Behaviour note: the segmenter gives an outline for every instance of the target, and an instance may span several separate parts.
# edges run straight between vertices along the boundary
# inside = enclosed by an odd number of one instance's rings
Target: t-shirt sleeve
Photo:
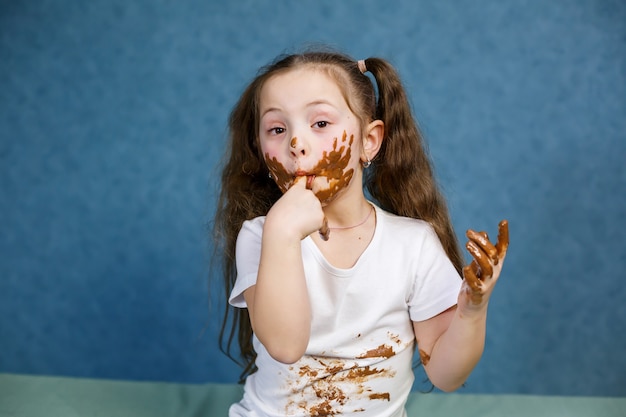
[[[408,302],[411,321],[422,321],[431,318],[457,304],[458,296],[461,288],[462,280],[443,248],[434,230],[429,227],[425,233],[415,271],[415,278],[412,290]]]
[[[229,302],[233,307],[243,308],[247,307],[243,294],[245,290],[256,284],[257,277],[260,259],[262,232],[264,217],[244,222],[238,236],[236,246],[236,259],[237,277],[229,298]]]

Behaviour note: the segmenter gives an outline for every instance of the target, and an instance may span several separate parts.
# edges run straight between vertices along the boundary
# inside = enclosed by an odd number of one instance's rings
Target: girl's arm
[[[286,192],[272,208],[266,217],[263,232],[260,262],[256,285],[249,288],[244,293],[249,312],[252,327],[257,337],[274,359],[283,363],[292,363],[300,359],[304,353],[309,342],[311,313],[301,254],[301,240],[321,227],[324,215],[319,202],[313,193],[305,188],[305,181],[300,180]]]
[[[499,227],[498,243],[494,246],[490,243],[486,234],[469,231],[467,235],[470,240],[466,246],[475,259],[471,264],[464,268],[464,280],[458,300],[458,305],[428,320],[414,323],[414,329],[422,362],[429,378],[434,385],[444,391],[454,391],[465,382],[480,359],[484,348],[488,300],[499,277],[508,246],[508,222],[502,221]]]

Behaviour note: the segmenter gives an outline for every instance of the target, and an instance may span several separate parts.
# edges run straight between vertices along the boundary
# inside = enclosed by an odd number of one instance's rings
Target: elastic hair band
[[[359,69],[362,74],[364,74],[368,71],[365,62],[365,60],[358,60],[357,64]]]

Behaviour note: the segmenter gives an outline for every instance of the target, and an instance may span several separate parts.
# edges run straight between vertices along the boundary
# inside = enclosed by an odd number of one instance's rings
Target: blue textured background
[[[274,56],[312,42],[326,42],[358,57],[383,56],[395,63],[407,86],[416,114],[425,133],[460,236],[470,227],[495,232],[497,222],[505,217],[510,220],[512,241],[504,275],[492,299],[485,355],[462,392],[626,396],[626,248],[622,226],[626,213],[626,3],[619,1],[392,1],[156,1],[2,0],[0,12],[0,371],[146,380],[235,382],[239,370],[216,349],[217,317],[207,298],[210,246],[206,231],[215,202],[217,164],[223,150],[227,115],[247,81]]]

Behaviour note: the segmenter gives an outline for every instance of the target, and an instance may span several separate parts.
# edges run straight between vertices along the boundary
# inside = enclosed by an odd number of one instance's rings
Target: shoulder
[[[423,220],[396,215],[377,208],[377,213],[380,226],[380,242],[385,251],[398,254],[402,253],[411,258],[424,260],[426,258],[446,256],[440,240],[433,227],[427,222]]]
[[[239,236],[250,234],[257,235],[261,235],[263,228],[265,220],[265,216],[261,216],[244,221],[240,230]]]
[[[263,227],[265,219],[265,216],[261,216],[253,219],[244,221],[237,237],[236,246],[236,252],[237,256],[242,255],[242,252],[251,250],[256,247],[260,248],[262,237]]]
[[[382,229],[385,234],[396,238],[401,238],[405,237],[413,241],[423,239],[430,239],[434,238],[438,240],[435,232],[432,226],[424,220],[401,216],[388,212],[376,206],[376,212]]]

